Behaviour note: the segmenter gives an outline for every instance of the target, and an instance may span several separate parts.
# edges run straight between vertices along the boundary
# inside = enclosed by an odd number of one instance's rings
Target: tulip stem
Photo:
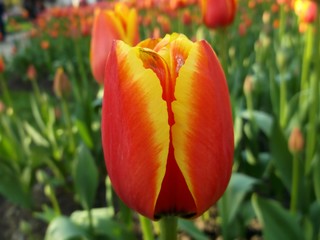
[[[311,168],[311,164],[315,151],[317,144],[317,139],[316,135],[317,131],[317,118],[319,106],[319,93],[320,63],[320,47],[315,44],[315,48],[316,48],[314,60],[315,68],[315,74],[311,76],[311,95],[309,111],[309,126],[307,129],[306,155],[305,170],[305,175],[309,175]],[[318,16],[314,30],[316,35],[315,38],[315,43],[318,43],[320,40],[320,34],[318,29],[320,28],[320,16]]]
[[[307,94],[305,92],[309,86],[308,80],[310,68],[311,58],[312,60],[313,42],[313,26],[309,25],[306,33],[305,34],[305,42],[303,58],[301,74],[301,80],[299,105],[301,113],[301,118],[303,118],[303,108],[304,102],[306,99]]]
[[[171,216],[166,216],[168,217],[163,217],[160,221],[160,240],[177,240],[177,217]]]
[[[150,220],[145,217],[141,215],[139,215],[139,218],[142,232],[143,238],[143,240],[154,240],[153,230],[152,228],[152,224]]]
[[[299,175],[299,158],[297,153],[294,153],[293,158],[293,162],[292,177],[292,181],[291,196],[290,207],[290,211],[292,214],[296,214],[297,210],[298,201]]]
[[[2,73],[0,73],[0,82],[3,95],[7,105],[12,108],[13,108],[12,99],[11,101],[10,93],[7,87],[4,77]]]

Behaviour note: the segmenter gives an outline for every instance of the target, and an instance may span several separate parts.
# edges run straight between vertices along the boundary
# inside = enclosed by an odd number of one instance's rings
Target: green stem
[[[37,81],[37,79],[33,79],[31,80],[30,80],[32,84],[33,90],[35,94],[36,99],[40,107],[42,105],[42,101],[39,87]]]
[[[304,50],[302,66],[301,75],[300,97],[299,101],[300,115],[301,119],[303,116],[303,112],[301,112],[303,109],[303,104],[306,98],[307,94],[305,94],[305,90],[307,90],[308,86],[308,79],[310,67],[311,59],[312,59],[313,43],[313,39],[314,35],[313,30],[313,26],[310,24],[308,27],[305,37],[306,37],[305,47]]]
[[[293,158],[292,178],[292,180],[291,197],[290,208],[290,212],[296,215],[298,202],[299,182],[299,161],[298,154],[296,153],[294,153]]]
[[[278,101],[279,103],[278,96],[278,92],[277,85],[275,80],[274,65],[271,64],[271,61],[268,61],[268,68],[270,72],[269,73],[270,92],[270,96],[272,104],[273,113],[277,116],[279,116],[280,115],[279,110],[279,106]]]
[[[75,149],[75,143],[72,130],[72,124],[69,110],[66,102],[64,98],[62,98],[62,106],[65,117],[66,117],[66,121],[67,129],[69,137],[69,149],[70,153],[73,153]]]
[[[3,95],[7,105],[12,108],[13,108],[12,102],[9,91],[8,90],[4,77],[2,73],[0,73],[0,82]]]
[[[145,217],[141,215],[139,215],[139,219],[141,227],[143,238],[143,240],[154,240],[154,238],[152,226],[152,222],[148,219]]]
[[[77,39],[79,38],[75,39],[74,38],[75,53],[76,51],[77,64],[82,82],[82,86],[85,91],[82,92],[83,95],[85,100],[90,99],[90,95],[89,95],[91,92],[87,90],[90,90],[90,88],[88,88],[88,81],[87,74],[85,69],[84,62],[81,51],[81,48],[82,44],[80,43],[81,39]]]
[[[52,204],[52,206],[54,210],[54,211],[57,215],[61,215],[61,210],[57,199],[54,191],[52,186],[50,185],[46,185],[45,188],[45,193],[50,200]]]
[[[222,28],[220,32],[220,39],[219,39],[221,44],[220,49],[219,49],[221,53],[220,56],[220,61],[222,66],[227,80],[228,80],[228,45],[228,39],[227,28]]]
[[[311,169],[311,164],[314,154],[317,143],[316,131],[317,127],[317,118],[319,106],[319,89],[320,67],[320,46],[315,46],[316,48],[314,60],[315,66],[315,74],[311,78],[311,105],[309,109],[309,121],[307,133],[306,152],[305,174],[308,175]],[[320,25],[320,13],[316,21],[315,30],[315,43],[319,43],[320,39],[320,31],[319,33]]]
[[[282,38],[285,31],[286,21],[286,17],[285,4],[281,4],[280,7],[280,16],[279,31],[279,40],[281,41]]]
[[[91,236],[94,236],[94,232],[93,221],[92,212],[90,208],[88,209],[87,210],[88,214],[89,226],[89,230],[91,234]]]
[[[285,128],[287,120],[287,88],[286,81],[284,76],[284,72],[285,71],[281,70],[280,75],[280,109],[279,113],[280,121],[280,126],[283,128]]]
[[[227,194],[224,194],[220,200],[220,209],[219,209],[222,220],[222,235],[224,240],[228,240],[229,238],[228,231],[229,233],[228,224],[228,218],[229,216],[228,211]]]
[[[133,226],[132,219],[132,210],[125,204],[119,199],[120,201],[119,206],[120,204],[120,215],[122,222],[126,225],[128,229],[132,229],[132,224]]]
[[[178,218],[173,216],[166,216],[168,217],[163,217],[160,221],[160,240],[177,240],[177,224]]]

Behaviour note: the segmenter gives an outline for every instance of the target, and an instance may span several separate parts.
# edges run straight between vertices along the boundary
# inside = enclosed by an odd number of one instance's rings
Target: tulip
[[[70,94],[71,90],[71,85],[69,80],[62,67],[59,67],[56,71],[54,78],[53,85],[53,90],[55,94],[58,98],[64,98],[68,96]]]
[[[50,45],[49,41],[45,40],[42,40],[40,44],[40,45],[43,50],[47,50],[50,46]]]
[[[236,8],[237,4],[236,0],[200,0],[199,3],[200,3],[203,21],[206,26],[210,28],[225,27],[231,24],[234,20],[236,12]]]
[[[133,45],[139,42],[138,19],[137,13],[135,9],[129,9],[126,5],[118,3],[115,7],[114,11],[108,10],[97,10],[95,13],[92,31],[92,35],[90,55],[90,61],[92,72],[94,77],[98,83],[103,84],[104,76],[104,69],[105,65],[111,46],[113,40],[118,39],[125,41],[128,45]]]
[[[5,64],[2,56],[0,54],[0,74],[4,72],[5,68]]]
[[[290,136],[289,137],[288,144],[289,150],[293,153],[297,153],[302,151],[303,150],[304,142],[304,138],[301,131],[299,127],[294,127],[291,132]]]
[[[161,39],[149,39],[140,43],[135,47],[131,47],[122,41],[114,41],[106,66],[106,71],[102,115],[102,140],[105,160],[109,176],[116,192],[123,201],[131,208],[151,219],[158,219],[167,215],[173,215],[186,218],[197,217],[203,213],[219,199],[225,190],[230,179],[233,155],[233,125],[227,85],[224,73],[216,55],[211,47],[205,40],[193,42],[183,35],[173,34]]]
[[[313,23],[315,20],[317,16],[317,3],[312,1],[303,0],[296,0],[294,3],[294,8],[295,12],[299,18],[299,21],[303,23]]]
[[[31,66],[30,64],[27,70],[27,78],[31,81],[35,80],[37,76],[37,72],[35,66],[31,64]]]

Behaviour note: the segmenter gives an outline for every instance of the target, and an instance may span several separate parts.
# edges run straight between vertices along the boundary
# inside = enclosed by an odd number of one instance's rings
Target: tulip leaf
[[[36,145],[41,146],[48,147],[49,145],[48,141],[33,127],[28,123],[26,121],[24,124],[24,127],[26,131],[29,135]]]
[[[313,174],[313,182],[315,194],[318,201],[320,202],[320,159],[318,154],[317,154],[314,159]]]
[[[179,219],[178,222],[178,227],[182,230],[189,234],[193,239],[202,240],[208,240],[209,238],[201,231],[195,226],[193,222],[189,220]]]
[[[92,223],[95,234],[101,236],[107,237],[107,239],[118,240],[128,240],[135,239],[134,234],[127,229],[124,225],[119,222],[114,221],[112,218],[114,214],[114,211],[112,207],[107,208],[99,208],[91,209],[92,218],[93,222]],[[75,223],[85,228],[89,228],[90,223],[87,211],[76,211],[71,214],[70,219]]]
[[[76,154],[76,158],[74,162],[73,168],[73,172],[76,190],[79,197],[80,202],[84,209],[90,209],[93,205],[98,184],[98,171],[94,160],[90,152],[83,143],[77,150]]]
[[[228,209],[226,215],[228,216],[223,216],[224,219],[227,219],[228,224],[231,224],[235,218],[247,193],[251,190],[254,184],[258,183],[259,180],[248,176],[244,174],[240,173],[233,173],[230,181],[226,191],[223,196],[224,199],[227,203],[227,208],[225,209]],[[222,201],[219,201],[218,204],[219,209],[222,209]]]
[[[88,130],[86,126],[82,121],[78,120],[75,121],[77,122],[75,122],[80,135],[85,144],[90,148],[94,147],[93,146],[93,142],[91,138]]]
[[[30,192],[25,189],[28,187],[23,184],[22,178],[21,180],[20,176],[20,174],[13,170],[5,164],[0,162],[0,194],[4,196],[10,201],[21,206],[26,208],[30,208],[32,204]]]
[[[46,127],[44,122],[41,116],[40,110],[36,102],[36,100],[33,96],[33,98],[31,98],[31,110],[36,123],[37,123],[37,126],[42,130],[40,131],[45,131]]]
[[[319,239],[320,234],[320,230],[319,225],[320,227],[320,201],[315,201],[315,202],[311,204],[309,211],[309,216],[311,221],[313,225],[313,239]]]
[[[282,207],[279,203],[273,200],[267,200],[262,198],[255,194],[251,198],[254,209],[259,220],[263,226],[263,236],[265,240],[275,240],[273,239],[289,240],[296,239],[303,240],[304,238],[303,230],[301,228],[298,223],[298,219],[288,211]]]
[[[17,162],[19,158],[18,154],[20,153],[18,152],[17,152],[15,147],[14,140],[5,135],[2,135],[0,139],[0,156],[3,158],[0,160],[5,161],[5,159],[11,159],[7,161],[12,163],[12,161]]]
[[[89,239],[86,234],[86,231],[79,226],[74,223],[68,218],[64,216],[62,216],[55,218],[49,225],[47,231],[46,230],[45,240],[58,240],[56,239],[63,240],[68,240],[77,238],[78,239]]]
[[[284,135],[282,130],[279,125],[275,120],[273,126],[273,127],[270,139],[270,143],[271,157],[273,163],[276,168],[278,174],[288,191],[292,190],[291,189],[292,169],[292,157],[288,149],[288,146],[287,141]]]
[[[260,111],[253,111],[253,117],[255,121],[259,128],[263,131],[266,136],[270,136],[272,131],[273,120],[271,116],[264,112]],[[249,111],[246,110],[241,113],[241,116],[246,119],[250,119],[250,115]]]

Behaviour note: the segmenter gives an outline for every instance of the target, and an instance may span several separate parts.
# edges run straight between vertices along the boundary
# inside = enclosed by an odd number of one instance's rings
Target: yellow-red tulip
[[[115,5],[114,10],[96,10],[93,22],[91,45],[90,54],[90,60],[92,72],[95,79],[101,84],[103,84],[104,76],[104,69],[108,54],[111,48],[112,41],[116,39],[122,40],[130,45],[134,45],[139,42],[138,20],[137,11],[133,8],[128,8],[124,3],[119,3]]]
[[[171,34],[162,39],[154,40],[149,39],[140,43],[135,47],[131,47],[122,41],[114,41],[106,66],[106,71],[102,115],[102,135],[104,155],[108,173],[115,190],[121,199],[129,206],[143,215],[152,219],[158,219],[166,215],[175,215],[187,218],[196,217],[200,215],[216,202],[224,192],[230,179],[233,157],[233,126],[228,91],[225,76],[217,57],[209,44],[205,41],[193,42],[183,35]]]

